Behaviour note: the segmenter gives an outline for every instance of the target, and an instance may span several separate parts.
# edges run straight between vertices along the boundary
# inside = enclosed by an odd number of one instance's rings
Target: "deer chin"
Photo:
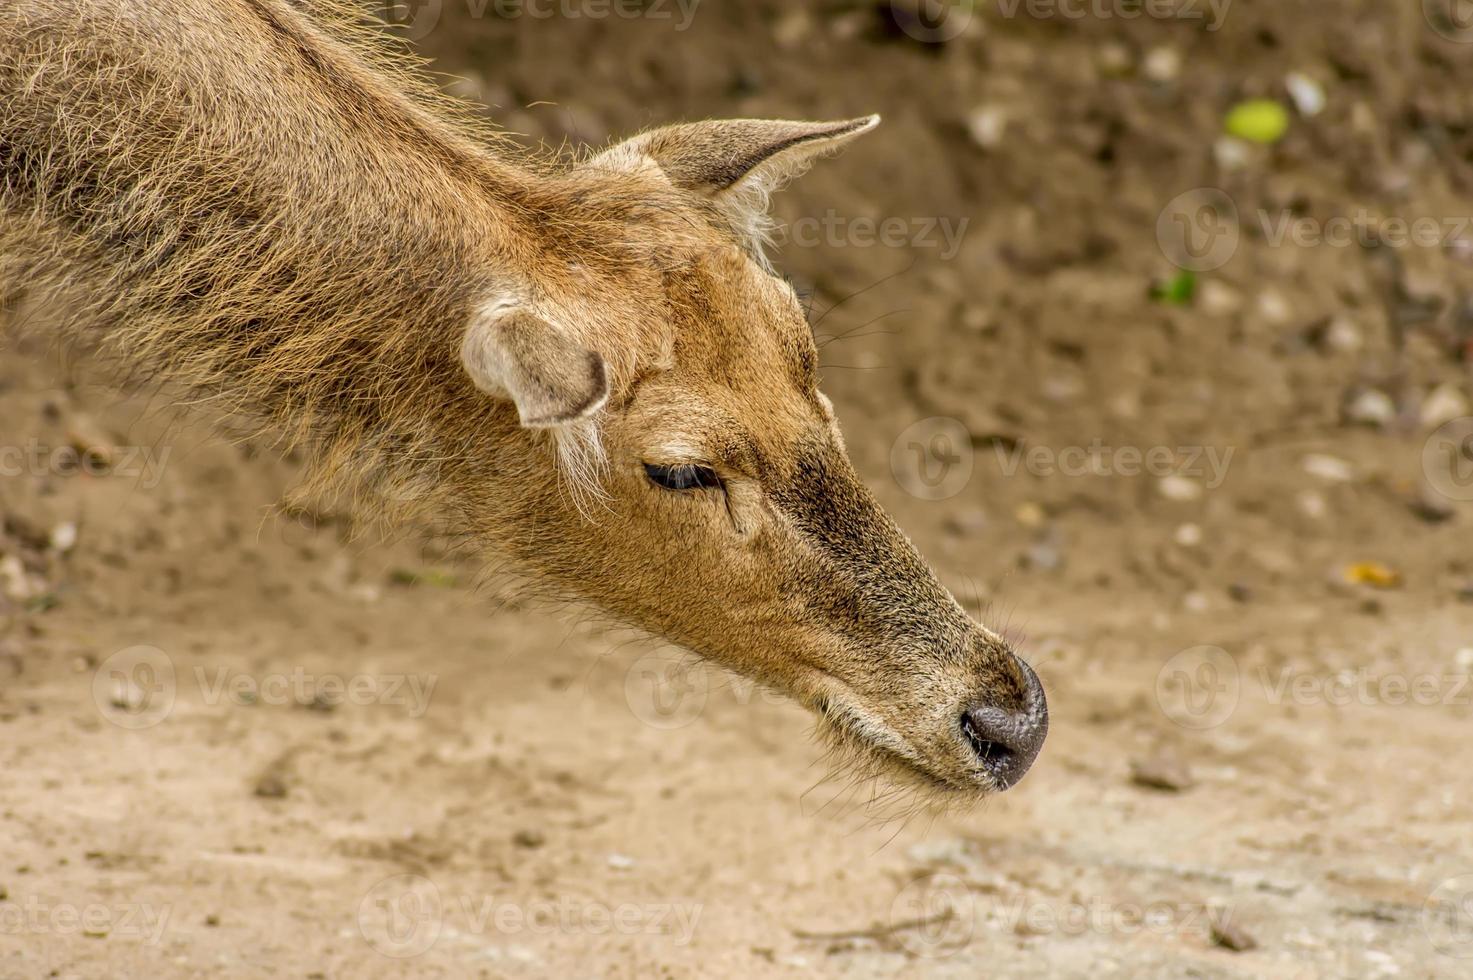
[[[856,787],[873,787],[868,803],[886,808],[904,797],[917,805],[962,810],[986,797],[1010,789],[1022,779],[1037,758],[1048,732],[1048,711],[1044,689],[1033,669],[1014,654],[1022,682],[1022,701],[1007,708],[980,698],[929,713],[932,721],[915,731],[903,732],[885,719],[884,706],[829,671],[815,668],[808,697],[800,699],[817,716],[817,735],[828,745],[834,778]],[[956,696],[937,693],[936,701],[950,703]]]
[[[824,677],[826,691],[807,705],[817,717],[817,736],[827,746],[834,779],[873,790],[869,803],[892,803],[897,791],[922,805],[961,809],[1008,788],[982,764],[960,725],[933,733],[932,750],[927,753],[863,706],[862,699],[847,685],[830,675]]]

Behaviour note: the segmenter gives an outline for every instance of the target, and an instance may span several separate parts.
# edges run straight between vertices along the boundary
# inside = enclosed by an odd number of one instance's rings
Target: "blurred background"
[[[877,821],[826,767],[801,709],[659,645],[477,591],[452,548],[411,531],[388,536],[326,503],[288,502],[300,463],[170,415],[43,348],[8,348],[0,366],[0,761],[0,976],[416,976],[1457,977],[1473,967],[1473,859],[1467,763],[1473,664],[1473,10],[1464,0],[892,0],[413,0],[380,10],[454,91],[531,146],[574,152],[656,124],[713,117],[845,118],[879,111],[885,124],[780,194],[777,264],[810,294],[830,393],[858,468],[969,609],[1017,638],[1049,688],[1053,732],[1040,760],[1019,787],[971,812]]]

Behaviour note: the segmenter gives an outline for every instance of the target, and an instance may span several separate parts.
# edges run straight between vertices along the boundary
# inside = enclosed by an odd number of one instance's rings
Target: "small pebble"
[[[1214,159],[1220,169],[1227,172],[1236,172],[1246,169],[1252,160],[1253,152],[1251,146],[1243,141],[1232,137],[1221,137],[1214,143],[1213,150]]]
[[[1457,512],[1453,504],[1443,494],[1424,484],[1419,489],[1418,493],[1409,503],[1409,508],[1415,516],[1429,524],[1441,524],[1449,521],[1456,517]]]
[[[1180,502],[1194,501],[1202,498],[1203,490],[1201,485],[1192,479],[1179,475],[1173,474],[1162,478],[1157,486],[1161,494],[1168,499]]]
[[[1097,48],[1097,63],[1101,72],[1107,76],[1118,77],[1130,74],[1134,67],[1134,59],[1130,49],[1126,46],[1117,42],[1106,42]]]
[[[1380,428],[1385,427],[1395,420],[1397,413],[1396,405],[1392,398],[1384,392],[1376,389],[1365,389],[1355,396],[1345,408],[1345,420],[1350,423]]]
[[[1345,316],[1338,316],[1333,318],[1324,333],[1324,344],[1327,349],[1340,353],[1352,353],[1360,350],[1363,345],[1362,333],[1353,320]]]
[[[1059,402],[1068,402],[1074,400],[1084,393],[1085,387],[1084,382],[1075,376],[1056,375],[1043,380],[1039,388],[1041,394],[1050,401]]]
[[[808,11],[801,8],[790,9],[779,18],[773,28],[774,40],[780,48],[791,49],[801,45],[813,29],[813,21]]]
[[[618,870],[627,870],[633,868],[636,863],[634,858],[622,854],[614,853],[608,856],[607,862],[609,867]]]
[[[288,788],[283,778],[275,773],[268,773],[258,781],[254,790],[254,794],[259,797],[273,799],[284,798],[288,792]]]
[[[516,846],[529,849],[534,849],[542,846],[545,842],[545,836],[540,830],[532,829],[523,829],[515,832],[513,836],[513,842]]]
[[[1176,49],[1164,46],[1152,49],[1147,55],[1142,64],[1143,74],[1152,81],[1163,83],[1175,81],[1180,76],[1182,65],[1182,56]]]
[[[1016,508],[1014,515],[1018,523],[1026,527],[1040,527],[1046,519],[1046,515],[1043,509],[1039,504],[1032,502],[1025,502]]]
[[[1173,792],[1179,792],[1196,785],[1188,766],[1173,754],[1163,753],[1145,759],[1131,760],[1131,779],[1134,784],[1149,788]]]
[[[1258,313],[1268,323],[1281,326],[1289,322],[1293,316],[1292,309],[1286,298],[1278,291],[1269,289],[1261,293],[1258,298]]]
[[[1432,390],[1423,401],[1419,411],[1419,419],[1422,426],[1427,429],[1435,429],[1449,422],[1469,415],[1470,411],[1468,401],[1459,388],[1452,384],[1444,384]]]
[[[1258,944],[1255,938],[1239,925],[1227,920],[1213,922],[1211,926],[1211,937],[1214,944],[1225,949],[1235,952],[1243,952],[1257,948]]]
[[[967,126],[968,134],[976,145],[984,149],[993,149],[1000,145],[1005,138],[1008,122],[1006,110],[998,106],[981,106],[968,115]]]
[[[1319,520],[1324,518],[1328,510],[1328,506],[1324,496],[1317,491],[1307,490],[1296,495],[1296,504],[1301,513],[1314,520]]]
[[[78,540],[78,529],[75,523],[67,522],[57,525],[52,531],[49,538],[49,547],[58,554],[66,554],[74,548]]]
[[[1200,285],[1198,294],[1200,307],[1204,312],[1214,315],[1224,316],[1238,312],[1242,307],[1242,297],[1236,290],[1226,284],[1214,279],[1209,279]]]
[[[1176,530],[1174,536],[1176,543],[1184,547],[1195,547],[1201,544],[1203,537],[1202,530],[1198,524],[1187,523],[1179,526]]]
[[[1328,482],[1348,483],[1354,480],[1354,470],[1348,462],[1340,458],[1322,454],[1310,454],[1301,459],[1301,466],[1305,472]]]
[[[1325,90],[1316,80],[1301,72],[1292,72],[1285,78],[1285,86],[1299,113],[1306,118],[1312,118],[1320,114],[1326,106],[1327,100]]]
[[[78,415],[71,419],[67,434],[68,444],[85,459],[85,468],[90,472],[111,467],[114,461],[115,450],[111,436],[98,424],[88,416]]]

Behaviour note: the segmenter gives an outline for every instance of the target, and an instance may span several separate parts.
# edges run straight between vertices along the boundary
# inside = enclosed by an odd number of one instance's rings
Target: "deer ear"
[[[492,396],[514,401],[523,427],[543,428],[557,426],[588,417],[604,406],[610,393],[605,362],[600,355],[579,345],[561,330],[518,304],[501,302],[482,309],[470,320],[460,350],[463,366],[477,387]]]
[[[632,170],[653,162],[675,186],[718,195],[752,182],[772,191],[819,157],[835,151],[848,141],[878,125],[878,115],[839,122],[815,122],[759,120],[726,120],[674,125],[651,130],[620,143],[595,157],[591,165],[620,170]]]
[[[847,142],[879,125],[878,114],[840,122],[726,120],[674,125],[647,131],[603,151],[584,166],[629,173],[655,168],[676,187],[706,194],[723,210],[737,229],[757,241],[764,239],[768,196],[820,157],[835,152]]]

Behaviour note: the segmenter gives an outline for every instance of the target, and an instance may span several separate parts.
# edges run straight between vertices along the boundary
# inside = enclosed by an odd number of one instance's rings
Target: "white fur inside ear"
[[[558,327],[516,302],[498,301],[484,305],[472,318],[462,340],[460,354],[463,367],[477,388],[493,397],[509,399],[516,405],[522,426],[536,428],[561,426],[592,416],[606,405],[610,391],[605,362],[600,355],[581,346]]]
[[[508,300],[498,300],[484,305],[472,319],[463,337],[460,354],[463,367],[478,389],[496,398],[511,399],[512,394],[505,383],[507,368],[504,357],[494,339],[496,321],[520,307],[518,303]]]

